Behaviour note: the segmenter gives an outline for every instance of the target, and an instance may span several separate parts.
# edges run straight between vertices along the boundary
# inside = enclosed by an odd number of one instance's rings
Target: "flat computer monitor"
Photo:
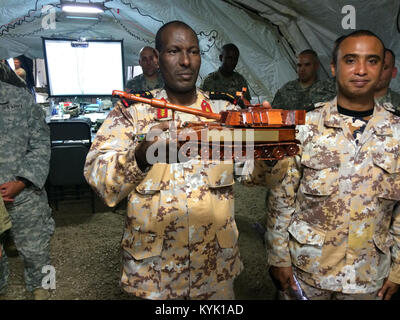
[[[55,97],[60,96],[111,96],[113,90],[124,90],[124,85],[123,44],[123,40],[96,40],[76,41],[68,39],[57,39],[43,38],[43,43],[47,80],[49,88],[49,96]]]

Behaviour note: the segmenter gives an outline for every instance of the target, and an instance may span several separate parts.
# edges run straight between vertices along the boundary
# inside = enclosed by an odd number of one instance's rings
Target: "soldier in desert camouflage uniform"
[[[374,102],[373,93],[382,71],[384,46],[380,39],[368,31],[357,31],[341,40],[331,73],[337,77],[338,91],[337,100],[317,105],[315,110],[307,114],[306,125],[299,127],[298,139],[302,142],[302,151],[299,157],[289,159],[289,166],[281,184],[271,189],[268,200],[267,244],[268,260],[273,277],[278,280],[282,289],[297,288],[292,274],[297,277],[306,296],[311,299],[389,299],[397,290],[400,283],[400,161],[399,156],[400,118]]]
[[[126,91],[140,92],[145,91],[153,90],[164,86],[164,82],[161,74],[158,69],[158,55],[155,49],[150,47],[145,47],[140,50],[139,65],[142,67],[143,73],[135,77],[127,82],[126,87]]]
[[[214,91],[226,93],[236,97],[236,92],[242,92],[242,88],[246,88],[246,93],[245,91],[244,96],[249,102],[251,99],[251,97],[246,79],[240,74],[234,70],[238,62],[239,55],[240,53],[238,48],[233,44],[225,44],[222,48],[219,58],[222,63],[221,67],[216,71],[209,74],[204,80],[201,89],[205,91]]]
[[[124,198],[128,196],[128,209],[122,242],[123,254],[123,263],[121,284],[124,290],[142,298],[153,299],[234,299],[233,280],[242,270],[238,247],[238,230],[234,219],[233,182],[233,162],[207,161],[193,159],[183,163],[156,163],[151,166],[146,157],[146,150],[153,145],[151,141],[140,141],[141,135],[153,132],[155,126],[166,129],[173,112],[138,103],[126,108],[122,103],[117,103],[97,134],[87,158],[85,169],[85,177],[110,206],[114,206]],[[195,87],[201,61],[198,39],[194,31],[180,20],[165,24],[156,34],[156,47],[160,54],[159,63],[165,82],[165,89],[151,91],[155,98],[197,109],[210,110],[217,113],[227,108],[229,104],[212,102],[205,93]],[[175,119],[183,122],[207,120],[193,115],[175,112]]]
[[[24,90],[0,81],[0,192],[12,221],[11,233],[20,255],[24,260],[26,289],[33,292],[35,299],[48,298],[48,292],[42,289],[42,267],[50,264],[49,247],[51,235],[54,229],[54,224],[44,188],[49,169],[50,149],[49,129],[45,121],[45,116],[43,110],[35,104],[31,95]],[[7,259],[4,255],[0,262],[0,292],[5,292],[9,273]]]
[[[375,98],[379,104],[387,103],[391,103],[396,111],[400,113],[400,94],[396,92],[389,88],[391,80],[397,76],[397,68],[395,65],[395,55],[391,49],[385,49],[385,56],[384,65],[381,77],[379,82],[375,90]]]
[[[317,81],[317,71],[319,67],[319,62],[317,54],[312,50],[308,49],[301,52],[298,56],[297,69],[298,79],[290,81],[277,91],[273,100],[272,105],[273,108],[293,110],[300,109],[310,110],[314,108],[309,93],[313,86]]]

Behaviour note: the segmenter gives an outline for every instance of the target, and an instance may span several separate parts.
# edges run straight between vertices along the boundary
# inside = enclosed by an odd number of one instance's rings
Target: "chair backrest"
[[[86,156],[89,150],[89,146],[82,144],[63,145],[53,146],[51,150],[50,169],[48,179],[52,186],[65,186],[86,184],[86,181],[84,177],[83,172]]]
[[[49,123],[50,131],[50,138],[52,142],[55,141],[80,140],[78,141],[87,140],[91,143],[91,132],[90,123],[83,119],[81,120],[67,120],[51,122]]]

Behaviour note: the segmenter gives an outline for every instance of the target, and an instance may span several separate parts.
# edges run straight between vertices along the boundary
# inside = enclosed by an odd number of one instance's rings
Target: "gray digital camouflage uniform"
[[[276,93],[272,103],[272,108],[290,110],[313,110],[313,104],[309,93],[311,89],[315,84],[315,83],[307,88],[303,88],[298,80],[294,80],[287,83],[281,88]]]
[[[164,86],[164,82],[162,76],[160,72],[158,72],[158,74],[157,81],[153,83],[148,82],[145,77],[144,74],[141,74],[128,81],[126,85],[126,88],[133,91],[133,92],[150,91],[156,89],[165,87]]]
[[[400,94],[396,92],[389,88],[387,94],[382,97],[376,99],[377,102],[381,104],[386,103],[391,103],[396,111],[400,111]]]
[[[30,291],[41,287],[43,275],[41,272],[44,265],[50,265],[49,246],[51,236],[54,230],[54,225],[44,186],[49,171],[50,147],[49,128],[45,121],[44,111],[35,104],[31,95],[24,90],[0,81],[0,184],[11,181],[15,181],[17,176],[28,180],[33,184],[26,188],[14,198],[14,203],[6,204],[6,208],[11,218],[12,224],[11,232],[18,251],[24,262],[25,272],[24,272],[26,288]],[[9,273],[7,259],[4,255],[0,262],[0,292],[5,290]]]
[[[209,74],[204,80],[202,84],[201,89],[205,91],[217,91],[232,94],[230,95],[236,96],[236,92],[239,91],[241,92],[243,87],[248,88],[244,96],[250,102],[251,97],[246,79],[239,73],[234,71],[232,77],[227,77],[223,76],[219,70],[216,71]]]
[[[318,81],[310,88],[309,95],[312,103],[315,104],[315,103],[331,101],[337,94],[336,83],[336,78],[334,77]]]

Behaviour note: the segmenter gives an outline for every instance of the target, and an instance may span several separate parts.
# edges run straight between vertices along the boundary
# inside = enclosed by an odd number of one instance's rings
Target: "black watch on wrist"
[[[25,187],[30,187],[28,186],[32,185],[32,182],[25,178],[21,177],[18,177],[17,175],[16,180],[19,181],[20,181],[24,183],[25,185]]]

